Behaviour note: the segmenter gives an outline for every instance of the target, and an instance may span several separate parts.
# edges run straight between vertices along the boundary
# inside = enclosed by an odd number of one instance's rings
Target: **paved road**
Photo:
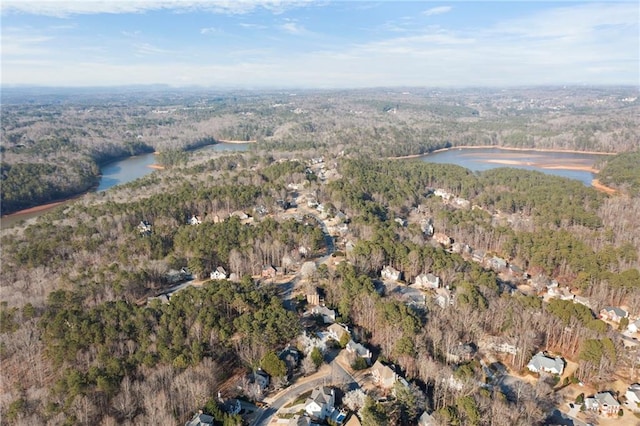
[[[342,385],[346,384],[348,388],[357,388],[358,386],[353,377],[339,365],[335,359],[327,366],[323,366],[322,373],[310,380],[288,388],[272,400],[269,407],[265,409],[260,409],[258,416],[251,426],[265,426],[269,424],[274,416],[282,407],[302,394],[322,385]]]

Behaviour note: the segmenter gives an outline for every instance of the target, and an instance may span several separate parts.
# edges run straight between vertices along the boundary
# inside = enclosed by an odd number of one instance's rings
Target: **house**
[[[432,238],[438,243],[444,246],[448,246],[452,244],[454,242],[453,241],[450,237],[443,233],[434,233]]]
[[[454,298],[451,292],[448,288],[438,288],[436,291],[435,301],[437,305],[444,309],[448,306],[453,305],[454,301]]]
[[[618,307],[613,307],[609,306],[604,308],[600,312],[600,318],[602,319],[609,320],[613,322],[619,323],[622,318],[628,318],[628,312]]]
[[[298,247],[298,252],[302,257],[306,257],[309,254],[310,250],[309,248],[303,245],[302,245]]]
[[[501,353],[506,353],[514,355],[517,353],[517,346],[511,343],[507,340],[503,340],[502,338],[491,336],[479,342],[479,347],[484,350],[488,350]]]
[[[227,274],[226,270],[222,267],[218,266],[215,271],[211,272],[210,275],[210,279],[215,280],[224,280],[227,278]]]
[[[476,262],[481,263],[483,262],[486,255],[486,253],[482,250],[477,249],[479,250],[474,250],[472,256],[472,260]]]
[[[357,343],[351,340],[347,343],[346,348],[347,352],[354,354],[359,357],[364,359],[367,363],[367,365],[371,365],[371,360],[372,354],[370,350],[361,344]]]
[[[371,372],[373,380],[376,384],[384,389],[390,389],[394,387],[395,383],[398,379],[398,375],[396,373],[391,367],[384,365],[379,361],[376,361],[372,367]]]
[[[222,404],[222,409],[227,413],[233,415],[239,414],[242,409],[241,405],[240,400],[236,399],[230,399],[225,401],[221,399],[220,400]]]
[[[230,216],[231,217],[235,216],[241,220],[245,220],[249,218],[249,216],[244,212],[240,210],[238,210],[231,213]]]
[[[584,404],[586,410],[599,412],[602,416],[617,416],[620,409],[620,404],[610,392],[601,392],[596,394],[592,397],[586,398]]]
[[[637,411],[640,407],[640,384],[631,384],[627,390],[625,394],[626,399],[628,404],[630,405],[632,409]]]
[[[167,283],[171,284],[175,284],[184,281],[188,279],[190,275],[186,269],[182,268],[181,270],[177,270],[173,269],[169,270],[165,276]]]
[[[288,372],[290,375],[298,365],[300,361],[300,352],[294,347],[289,345],[278,354],[278,358],[286,364]]]
[[[152,231],[152,227],[150,223],[144,220],[139,223],[138,228],[140,234],[146,235],[150,235]]]
[[[438,188],[434,190],[433,194],[442,198],[445,200],[448,200],[454,196],[453,194],[447,192],[446,190]]]
[[[422,274],[418,275],[415,279],[415,285],[424,288],[437,289],[440,285],[440,278],[433,274],[430,273],[426,274]]]
[[[448,362],[455,363],[459,363],[463,361],[467,361],[472,358],[476,351],[473,345],[469,344],[464,344],[460,343],[457,345],[452,347],[446,354],[446,358]]]
[[[254,382],[259,385],[260,388],[264,390],[265,389],[269,386],[270,377],[266,372],[259,368],[253,375],[253,382]]]
[[[507,261],[504,259],[497,256],[493,256],[489,261],[489,264],[492,269],[499,271],[504,270],[507,266]]]
[[[395,218],[394,221],[402,227],[406,227],[407,226],[407,222],[406,219],[397,217],[399,218]]]
[[[312,314],[321,316],[325,324],[331,324],[335,322],[336,315],[335,311],[330,309],[325,306],[314,306],[311,310]]]
[[[388,280],[397,281],[401,279],[402,273],[396,269],[389,265],[387,265],[382,269],[381,274],[381,278],[384,280]]]
[[[201,217],[194,215],[189,218],[188,223],[191,225],[198,225],[202,223]]]
[[[193,418],[189,421],[185,423],[185,426],[213,426],[214,422],[214,418],[210,415],[204,414],[201,409],[199,412],[195,414]]]
[[[349,419],[345,424],[345,426],[361,426],[361,423],[359,419],[356,414],[352,414]]]
[[[328,332],[328,336],[333,339],[339,342],[343,339],[345,335],[350,336],[350,334],[347,327],[336,323],[334,323],[329,326],[327,330]]]
[[[638,333],[640,330],[640,318],[635,321],[630,323],[628,326],[628,331],[632,333]]]
[[[420,416],[420,417],[418,421],[418,426],[436,426],[436,423],[437,424],[433,418],[433,416],[426,411]]]
[[[271,265],[264,265],[261,274],[262,278],[274,278],[276,275],[276,268]]]
[[[564,370],[565,363],[563,359],[560,357],[553,358],[548,356],[543,352],[539,352],[532,357],[527,366],[529,370],[535,373],[547,372],[552,374],[561,375]]]
[[[311,417],[323,420],[327,417],[334,411],[335,397],[334,390],[324,386],[322,386],[313,390],[310,396],[305,403],[305,412]]]
[[[470,201],[463,198],[461,198],[457,197],[452,200],[452,205],[459,208],[468,209],[472,206],[471,205]]]

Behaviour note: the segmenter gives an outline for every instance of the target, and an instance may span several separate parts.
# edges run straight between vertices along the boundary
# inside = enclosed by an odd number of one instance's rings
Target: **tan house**
[[[379,361],[376,361],[372,367],[371,372],[373,380],[378,386],[384,389],[389,389],[393,388],[395,384],[398,379],[398,375],[393,369],[388,366],[384,365]]]

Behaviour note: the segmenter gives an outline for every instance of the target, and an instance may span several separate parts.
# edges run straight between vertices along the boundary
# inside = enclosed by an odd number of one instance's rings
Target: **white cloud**
[[[6,0],[0,3],[0,7],[3,13],[21,13],[59,17],[68,17],[73,15],[94,14],[112,14],[141,13],[157,10],[172,10],[176,12],[192,11],[196,10],[222,14],[245,14],[261,8],[276,14],[282,13],[289,9],[307,6],[314,3],[314,0],[217,0],[211,1],[201,0],[77,0]]]
[[[221,32],[221,30],[215,27],[208,27],[206,28],[201,28],[200,30],[200,34],[205,35],[207,35]]]
[[[136,53],[140,55],[149,55],[170,54],[174,52],[161,48],[156,46],[149,43],[137,43],[133,45],[133,47]]]
[[[421,13],[426,16],[431,16],[443,14],[448,12],[452,10],[452,6],[441,6],[437,7],[431,8]]]
[[[279,27],[281,30],[290,34],[298,35],[308,33],[308,32],[303,26],[298,24],[294,22],[289,22],[284,24]]]
[[[239,23],[239,27],[240,26],[247,29],[266,29],[269,28],[265,25],[258,24],[252,23]]]

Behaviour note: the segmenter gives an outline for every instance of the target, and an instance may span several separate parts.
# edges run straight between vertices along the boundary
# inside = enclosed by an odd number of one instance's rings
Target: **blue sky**
[[[165,0],[129,1],[115,0],[55,1],[3,0],[1,33],[2,85],[105,86],[132,84],[257,88],[268,87],[332,88],[408,86],[446,87],[587,84],[640,85],[639,5],[637,1],[576,2],[507,1],[491,2],[372,1],[282,0],[221,0],[217,1]]]

